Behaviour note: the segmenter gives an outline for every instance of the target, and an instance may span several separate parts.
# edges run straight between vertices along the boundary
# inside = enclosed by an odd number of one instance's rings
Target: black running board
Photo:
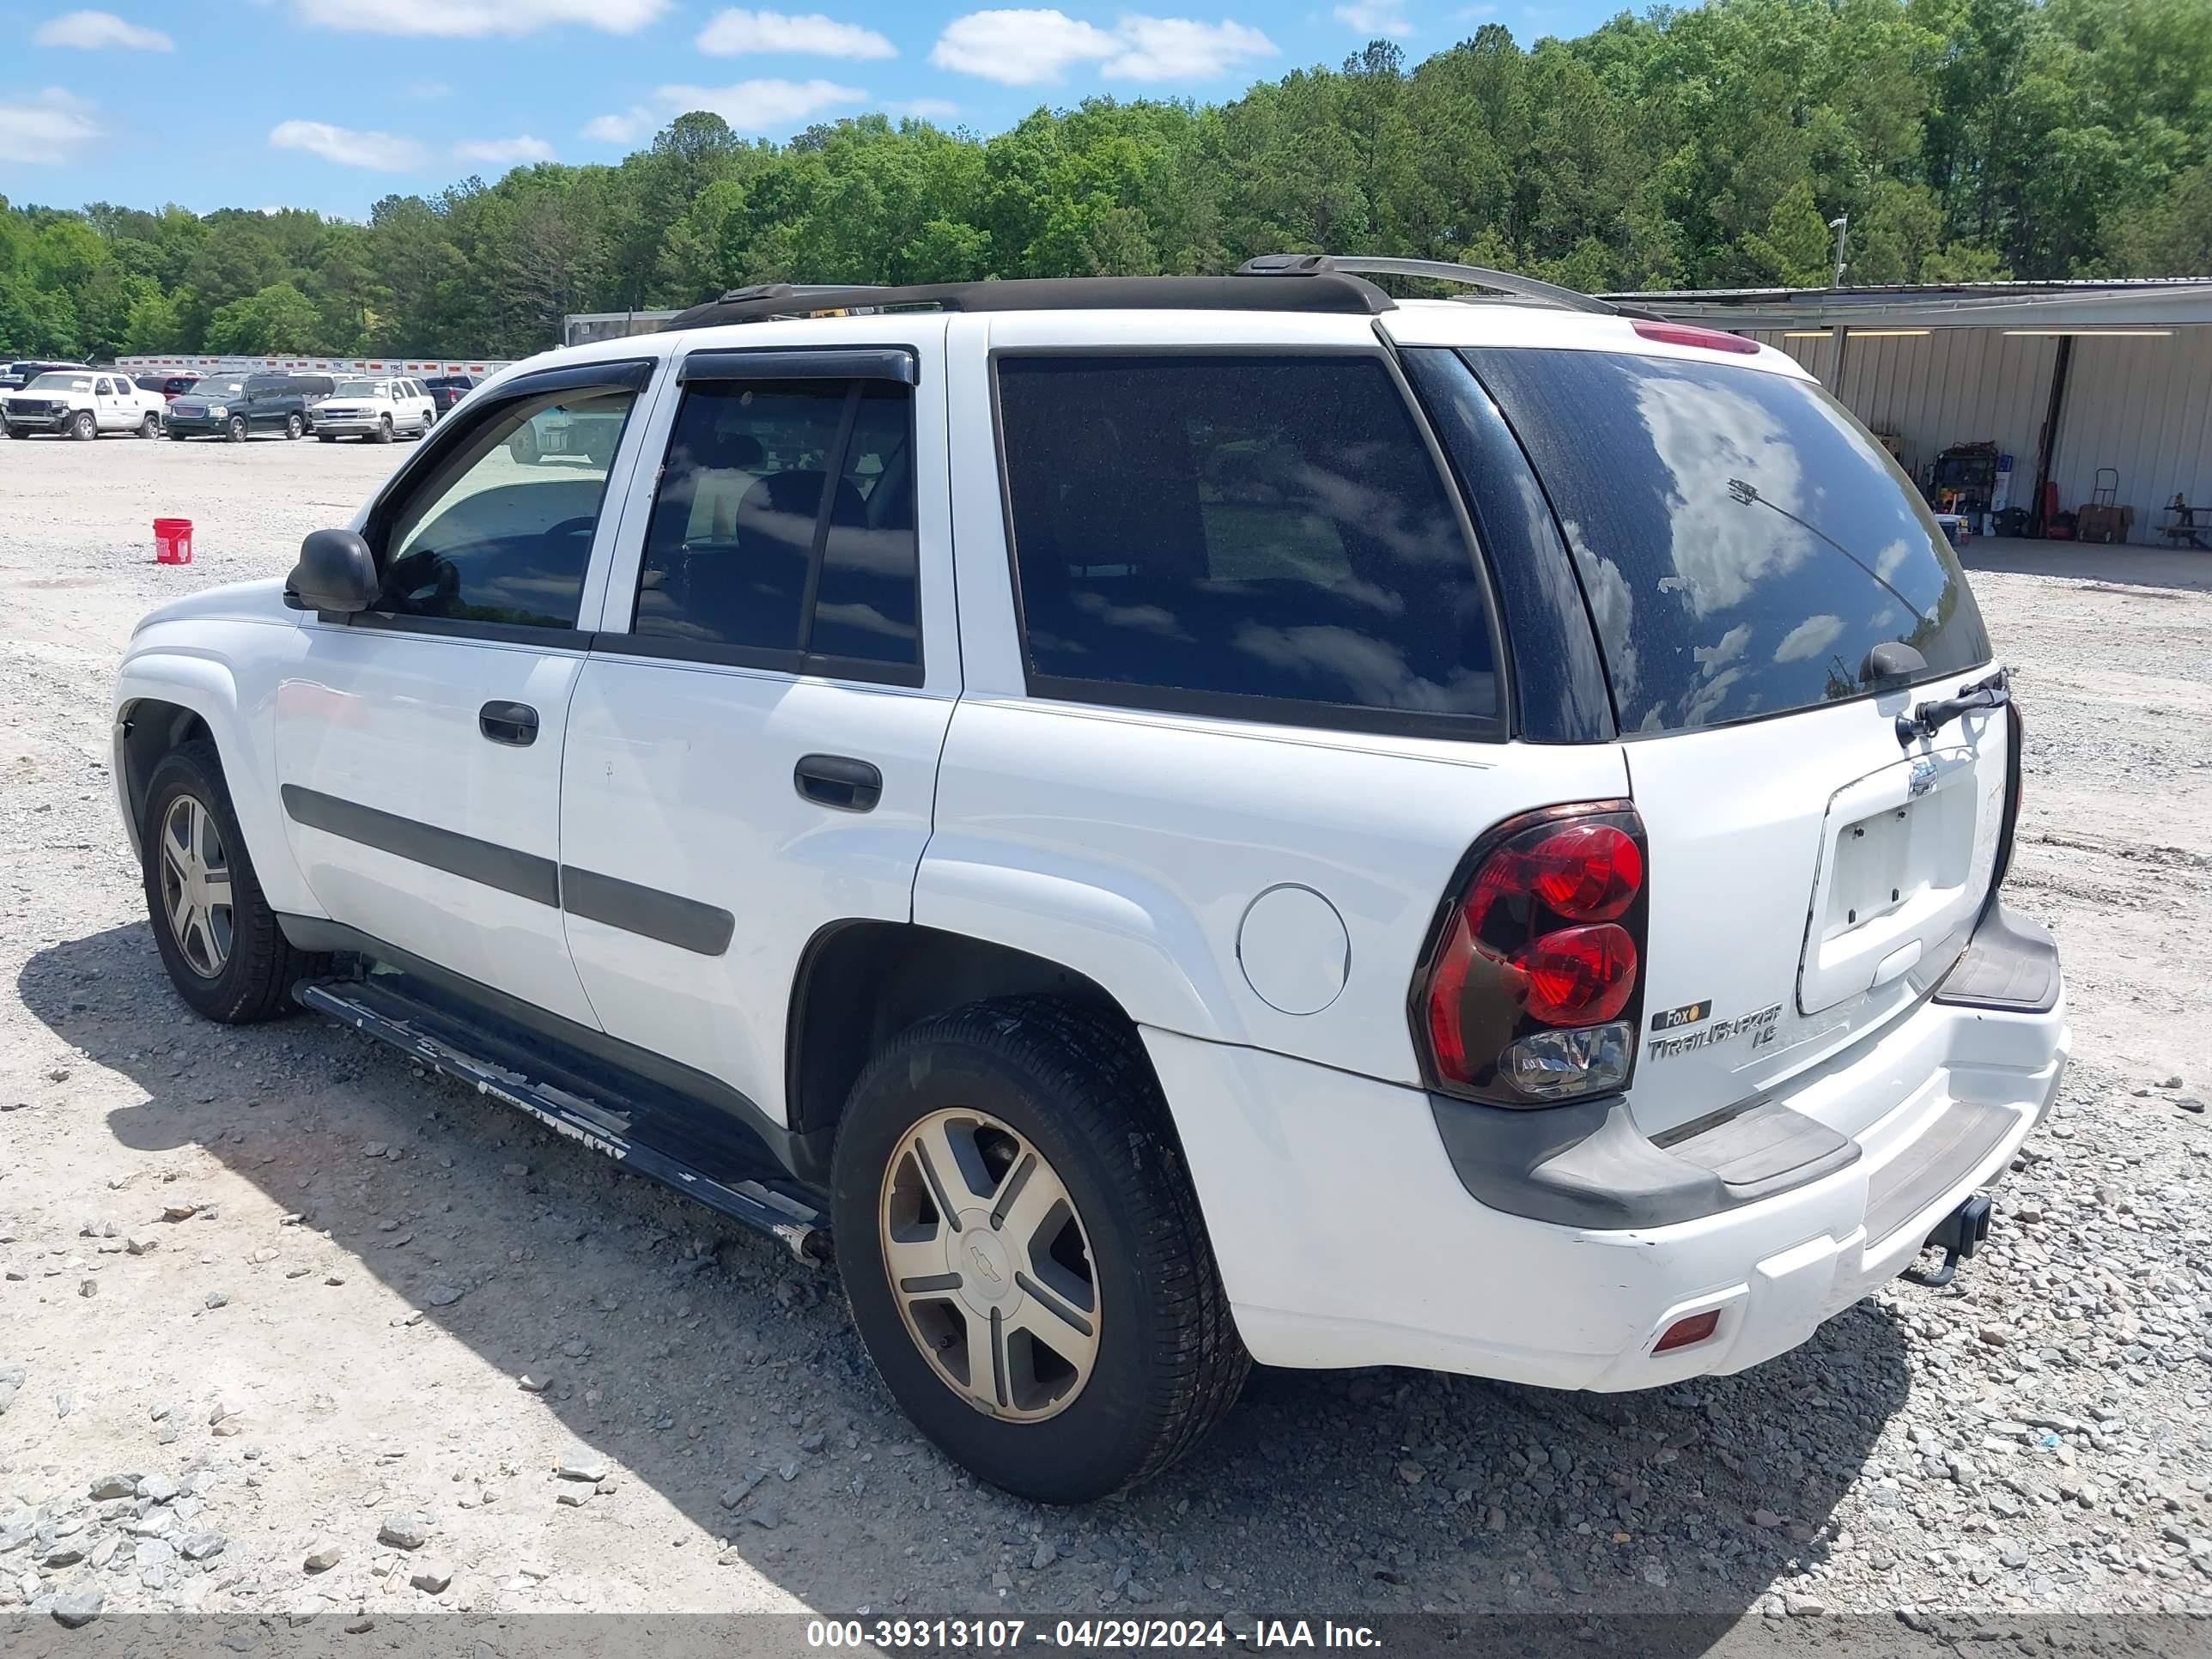
[[[405,1053],[418,1062],[527,1114],[560,1133],[780,1241],[802,1261],[823,1261],[831,1255],[826,1217],[799,1199],[751,1179],[726,1185],[629,1135],[630,1111],[528,1077],[458,1046],[459,1031],[423,1018],[417,1006],[367,981],[340,979],[303,982],[293,993],[301,1006],[335,1018]]]

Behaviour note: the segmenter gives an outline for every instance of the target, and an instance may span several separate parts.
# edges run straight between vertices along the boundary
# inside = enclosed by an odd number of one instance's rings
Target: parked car
[[[476,378],[465,374],[429,377],[421,383],[431,397],[440,416],[448,413],[478,384]]]
[[[212,434],[242,442],[258,432],[280,433],[288,439],[297,439],[313,429],[312,402],[328,395],[336,382],[330,376],[262,373],[216,372],[209,374],[169,404],[168,429],[173,440]]]
[[[1907,478],[1845,410],[1782,351],[1480,270],[1499,304],[1393,299],[1359,274],[1406,263],[1298,258],[1232,276],[1042,281],[827,294],[736,293],[655,332],[539,356],[477,389],[345,526],[309,535],[290,577],[195,594],[148,616],[119,670],[114,774],[160,952],[184,1001],[224,1022],[320,1009],[807,1254],[830,1233],[853,1318],[890,1391],[923,1431],[980,1478],[1036,1501],[1083,1501],[1164,1468],[1229,1411],[1249,1367],[1426,1366],[1562,1389],[1648,1389],[1759,1364],[1940,1247],[1948,1272],[1987,1228],[1989,1187],[2051,1107],[2070,1046],[2056,946],[2002,896],[2020,800],[2021,725],[1964,573]],[[514,440],[613,422],[617,442],[518,469]]]
[[[329,397],[313,405],[311,411],[317,438],[330,443],[345,435],[389,444],[401,432],[419,437],[428,433],[437,417],[436,404],[418,381],[404,377],[366,377],[339,380]]]
[[[136,383],[143,388],[158,392],[167,401],[172,401],[183,393],[192,389],[204,376],[196,372],[156,372],[138,374],[133,377]]]
[[[88,441],[103,433],[131,432],[149,439],[157,437],[162,428],[165,404],[159,395],[141,389],[126,375],[116,371],[70,368],[43,372],[21,389],[0,394],[0,419],[12,438],[48,434]]]
[[[6,364],[4,372],[0,372],[0,392],[21,389],[42,374],[61,370],[86,369],[90,366],[81,363],[39,360],[18,360]]]

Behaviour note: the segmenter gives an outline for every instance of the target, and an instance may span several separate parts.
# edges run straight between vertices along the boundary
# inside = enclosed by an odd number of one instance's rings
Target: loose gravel
[[[228,1030],[189,1016],[163,979],[110,791],[107,690],[131,623],[162,598],[287,568],[304,532],[343,520],[406,447],[15,441],[0,445],[0,1609],[67,1625],[151,1609],[369,1617],[380,1610],[1364,1613],[1583,1610],[1824,1619],[1852,1611],[2212,1610],[2207,1316],[2212,1310],[2212,1000],[2203,966],[2212,906],[2212,566],[2117,549],[2032,550],[1975,580],[2028,711],[2027,798],[2013,897],[2058,930],[2071,986],[2075,1058],[2057,1110],[2001,1188],[1991,1245],[1943,1291],[1899,1283],[1830,1322],[1803,1350],[1743,1375],[1629,1396],[1571,1395],[1405,1371],[1264,1375],[1204,1450],[1140,1492],[1082,1510],[1047,1510],[979,1488],[914,1436],[872,1377],[831,1277],[326,1021]],[[155,514],[196,521],[194,564],[152,563]]]

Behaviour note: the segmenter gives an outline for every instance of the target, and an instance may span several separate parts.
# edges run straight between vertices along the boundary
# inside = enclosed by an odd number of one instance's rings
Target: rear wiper
[[[1961,687],[1954,697],[1918,703],[1909,714],[1899,714],[1894,726],[1900,746],[1908,746],[1917,738],[1934,738],[1944,726],[1969,711],[2002,708],[2010,702],[2008,669],[2001,667],[1983,679]]]
[[[1841,553],[1896,599],[1909,617],[1918,617],[1919,609],[1877,569],[1840,542],[1806,520],[1761,495],[1755,486],[1745,480],[1731,478],[1727,484],[1731,497],[1741,504],[1760,504],[1793,521]]]

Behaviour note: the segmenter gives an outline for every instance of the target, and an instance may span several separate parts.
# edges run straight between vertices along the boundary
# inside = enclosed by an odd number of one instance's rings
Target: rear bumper
[[[1176,1117],[1242,1335],[1261,1363],[1305,1368],[1399,1364],[1556,1387],[1620,1390],[1742,1370],[1802,1343],[1821,1322],[1911,1265],[1933,1227],[1967,1197],[1994,1182],[2054,1100],[2070,1046],[2062,989],[2053,976],[2047,1006],[2011,1009],[1931,1000],[1849,1055],[1778,1092],[1779,1104],[1849,1143],[1800,1183],[1659,1224],[1579,1225],[1513,1212],[1480,1200],[1461,1182],[1425,1094],[1273,1054],[1145,1032]],[[1706,1340],[1661,1355],[1651,1349],[1675,1321],[1711,1310],[1720,1318]]]

